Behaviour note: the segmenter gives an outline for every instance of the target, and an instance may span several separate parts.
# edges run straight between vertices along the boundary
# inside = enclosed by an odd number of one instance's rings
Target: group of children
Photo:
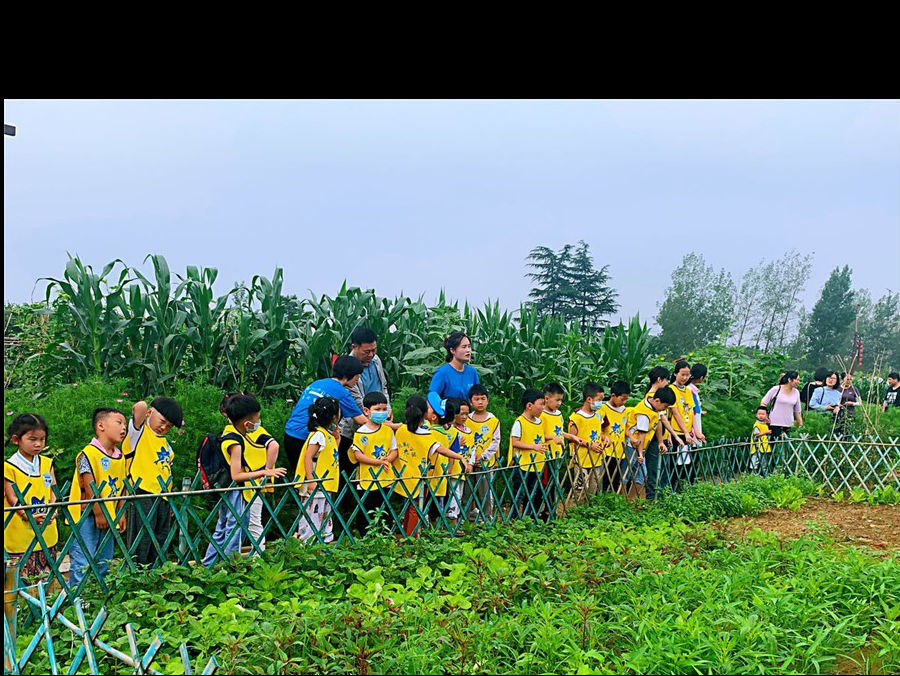
[[[582,388],[580,404],[566,419],[562,412],[564,389],[557,382],[523,392],[521,413],[511,426],[508,450],[502,459],[500,420],[488,410],[490,400],[485,386],[474,384],[467,400],[414,395],[407,398],[404,424],[392,422],[386,397],[380,391],[367,394],[361,403],[367,422],[356,431],[347,458],[359,468],[353,481],[359,500],[355,523],[363,534],[379,516],[397,515],[397,525],[409,536],[433,520],[494,520],[502,490],[495,490],[494,471],[502,464],[520,469],[512,475],[512,498],[503,506],[507,515],[549,519],[562,499],[577,505],[602,490],[654,498],[659,483],[693,481],[692,450],[703,437],[698,385],[706,378],[706,366],[679,361],[671,372],[662,366],[652,368],[644,396],[632,407],[625,406],[632,392],[625,380],[611,383],[608,400],[603,386],[591,381]],[[81,519],[81,504],[67,507],[76,532],[70,555],[69,583],[77,585],[89,569],[102,578],[122,532],[137,564],[153,563],[170,538],[171,514],[168,503],[173,455],[165,434],[182,424],[182,408],[173,398],[161,397],[135,404],[129,421],[119,409],[99,408],[93,414],[94,438],[78,454],[69,501],[104,499],[90,505],[90,516]],[[216,443],[228,468],[225,476],[240,486],[225,492],[219,506],[218,521],[201,564],[208,565],[240,551],[245,528],[259,549],[264,549],[261,493],[274,490],[267,483],[286,476],[288,469],[276,466],[280,446],[261,424],[261,405],[252,395],[239,393],[225,395],[219,410],[228,422]],[[12,558],[29,550],[37,524],[41,539],[21,573],[27,576],[48,570],[46,551],[55,559],[58,533],[51,509],[56,481],[50,458],[39,455],[47,443],[48,425],[38,414],[21,414],[9,426],[7,442],[18,449],[5,463],[5,505],[46,504],[46,508],[14,511],[5,528],[5,550]],[[309,432],[293,474],[302,508],[296,536],[302,540],[334,540],[332,512],[340,486],[337,426],[342,417],[339,401],[324,395],[310,405]],[[753,456],[769,452],[764,407],[760,408],[754,428]],[[569,464],[564,468],[566,444],[571,450]],[[657,465],[662,466],[665,478],[657,477]]]

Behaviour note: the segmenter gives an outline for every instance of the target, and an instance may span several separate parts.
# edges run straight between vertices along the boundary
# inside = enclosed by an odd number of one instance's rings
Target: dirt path
[[[771,510],[754,517],[744,517],[730,520],[723,524],[727,531],[736,535],[742,535],[755,528],[776,533],[783,539],[797,538],[815,528],[824,528],[836,542],[867,547],[887,553],[900,550],[900,504],[894,506],[842,503],[828,499],[812,498],[797,511],[781,510]]]

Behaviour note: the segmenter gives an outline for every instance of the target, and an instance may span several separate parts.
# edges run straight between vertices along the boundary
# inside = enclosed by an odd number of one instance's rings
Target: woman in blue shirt
[[[454,396],[469,402],[469,390],[473,385],[481,383],[477,372],[469,363],[471,359],[472,351],[471,341],[464,332],[453,332],[445,339],[444,346],[447,352],[445,359],[446,363],[435,371],[429,387],[429,391],[435,391],[443,400]]]
[[[829,412],[836,416],[841,409],[841,390],[837,387],[838,383],[838,374],[834,371],[829,371],[824,380],[824,385],[816,388],[813,392],[810,398],[809,405],[811,409],[820,411],[824,413]]]

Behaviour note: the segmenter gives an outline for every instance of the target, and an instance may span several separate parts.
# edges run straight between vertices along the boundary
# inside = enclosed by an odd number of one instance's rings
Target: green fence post
[[[179,553],[179,559],[183,561],[188,549],[187,536],[184,528],[179,528],[179,543],[178,547]],[[191,486],[191,482],[190,478],[186,477],[182,479],[182,492],[186,492],[190,490]]]

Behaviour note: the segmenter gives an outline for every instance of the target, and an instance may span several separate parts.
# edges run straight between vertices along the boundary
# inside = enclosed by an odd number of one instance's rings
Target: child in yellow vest
[[[546,490],[547,500],[541,511],[542,518],[548,518],[555,513],[555,507],[559,500],[559,489],[564,478],[561,473],[566,440],[580,446],[583,441],[567,430],[566,420],[561,411],[565,392],[561,385],[557,382],[549,382],[543,386],[544,404],[544,409],[540,416],[543,424],[544,437],[549,449],[549,458],[544,467],[541,482]]]
[[[750,467],[753,472],[761,471],[764,476],[767,471],[770,457],[771,447],[769,443],[769,439],[771,432],[768,423],[768,409],[764,406],[759,406],[756,412],[756,420],[753,427],[751,445]]]
[[[466,472],[471,471],[471,465],[459,454],[441,445],[430,424],[438,424],[442,416],[446,414],[445,402],[435,393],[429,393],[429,400],[417,395],[410,396],[406,403],[406,424],[396,431],[398,450],[398,456],[394,463],[395,472],[400,478],[395,489],[403,498],[404,503],[401,508],[402,520],[401,527],[407,536],[418,536],[418,526],[420,519],[427,518],[422,487],[428,484],[429,469],[438,459],[434,456],[439,455],[461,461]]]
[[[274,468],[277,461],[280,448],[278,443],[261,424],[257,429],[245,434],[244,462],[248,471],[254,471]],[[269,483],[263,487],[252,491],[243,491],[245,500],[249,501],[248,528],[251,538],[259,550],[265,551],[265,538],[263,534],[262,517],[264,498],[262,494],[275,492],[273,486]],[[228,399],[238,393],[228,393],[223,397],[219,408],[220,412],[227,420],[226,407]],[[257,481],[249,480],[250,485],[257,485]]]
[[[626,419],[626,447],[627,473],[624,484],[630,489],[635,486],[643,486],[646,482],[648,489],[646,495],[648,499],[652,499],[649,488],[651,475],[655,484],[656,463],[659,456],[652,456],[653,466],[648,467],[647,450],[652,439],[656,438],[658,446],[662,435],[661,414],[677,400],[675,394],[670,387],[666,386],[650,394],[646,395],[641,401],[629,410]]]
[[[223,431],[220,442],[221,454],[229,462],[231,480],[240,484],[265,477],[276,478],[285,476],[286,468],[267,468],[250,471],[248,462],[253,444],[252,437],[261,427],[261,408],[254,396],[245,394],[237,394],[229,397],[225,405],[226,414],[230,423]],[[243,533],[248,527],[248,503],[256,491],[231,489],[220,493],[218,520],[210,543],[202,560],[202,565],[211,566],[220,559],[240,552]],[[265,451],[257,448],[256,453]]]
[[[365,395],[362,401],[362,411],[373,423],[366,423],[356,429],[348,455],[351,462],[359,465],[357,489],[362,493],[362,500],[365,513],[360,513],[356,519],[356,524],[363,536],[368,531],[371,520],[384,511],[385,500],[390,498],[394,481],[393,461],[397,458],[398,448],[393,429],[386,424],[390,415],[387,398],[381,391],[375,391]]]
[[[470,406],[467,400],[455,399],[457,413],[454,418],[453,427],[456,433],[454,442],[450,449],[457,452],[467,460],[470,465],[474,462],[473,458],[475,447],[474,439],[475,433],[473,428],[469,427],[469,420]],[[463,504],[464,488],[468,481],[468,477],[460,471],[462,464],[455,460],[451,467],[452,475],[450,479],[449,504],[447,510],[447,515],[455,524],[460,515],[468,511],[469,503]]]
[[[115,498],[123,495],[126,468],[124,455],[118,446],[127,436],[127,424],[125,416],[120,410],[109,408],[99,408],[94,411],[92,421],[95,437],[77,456],[70,497],[70,501],[89,500],[95,497]],[[111,527],[124,532],[126,523],[122,500],[108,500],[88,505],[72,505],[68,507],[73,526],[81,537],[75,537],[70,555],[69,587],[76,590],[88,569],[93,570],[100,579],[105,577],[114,549],[114,539],[110,531]],[[90,566],[89,559],[93,560],[96,568]]]
[[[540,479],[549,451],[549,447],[545,440],[543,423],[541,417],[544,407],[544,396],[540,390],[530,388],[525,390],[522,398],[523,412],[514,422],[510,432],[510,443],[508,455],[508,466],[519,468],[513,474],[513,500],[518,514],[537,519],[544,492]]]
[[[149,406],[143,401],[136,402],[122,449],[125,457],[129,480],[135,495],[151,496],[174,490],[171,478],[171,469],[174,458],[172,449],[165,437],[173,427],[181,427],[183,420],[182,408],[175,400],[167,397],[156,397]],[[140,500],[131,500],[128,506],[127,531],[127,541],[133,552],[132,557],[136,564],[148,564],[165,561],[165,552],[156,550],[148,531],[152,532],[160,548],[164,545],[171,527],[171,512],[167,498],[156,497]]]
[[[339,489],[339,445],[336,434],[341,415],[340,404],[333,397],[323,396],[313,402],[309,409],[308,428],[310,432],[302,448],[295,475],[295,481],[308,481],[298,487],[300,495],[304,498],[297,535],[299,539],[307,542],[317,537],[327,544],[334,540],[332,520],[333,500]]]
[[[602,386],[594,382],[588,382],[582,389],[582,406],[569,416],[569,433],[575,437],[576,449],[570,465],[570,489],[568,497],[578,504],[583,503],[598,491],[600,473],[603,467],[604,448],[608,440],[602,436],[602,418],[596,413],[602,408],[604,395]]]
[[[17,451],[4,462],[4,507],[12,507],[20,503],[20,495],[25,505],[46,505],[35,509],[14,511],[10,519],[8,513],[4,514],[4,550],[9,556],[7,563],[8,574],[18,565],[20,580],[28,582],[45,576],[49,570],[48,557],[56,561],[58,534],[55,511],[48,507],[57,500],[54,491],[56,481],[51,458],[40,455],[46,446],[48,427],[46,421],[38,414],[21,414],[16,416],[8,427],[6,445],[16,445]],[[39,528],[45,547],[36,543],[26,561],[22,561],[23,556],[36,538],[31,523],[31,518]]]
[[[487,471],[498,466],[498,454],[501,440],[500,421],[496,416],[488,411],[489,397],[486,388],[479,383],[471,387],[469,392],[470,410],[468,426],[473,430],[473,445],[471,459],[473,470],[464,487],[464,502],[470,506],[468,518],[473,520],[480,515],[486,523],[492,523],[494,518],[494,492],[493,484],[496,473]]]
[[[626,456],[625,452],[626,420],[627,413],[625,404],[630,394],[630,387],[626,381],[615,381],[611,386],[609,398],[598,413],[602,421],[602,432],[605,437],[609,438],[610,444],[606,446],[604,463],[605,467],[602,478],[601,490],[605,491],[622,492],[623,485],[622,478],[625,473]]]

